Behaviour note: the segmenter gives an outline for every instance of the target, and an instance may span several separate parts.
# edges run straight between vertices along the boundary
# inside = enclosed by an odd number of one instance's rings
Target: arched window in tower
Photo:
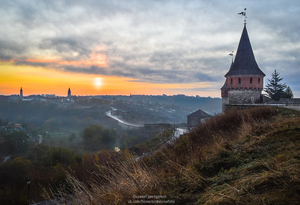
[[[252,76],[250,79],[250,84],[252,84]]]
[[[238,79],[239,84],[241,84],[241,78]]]
[[[258,78],[258,84],[260,84],[260,78]]]
[[[233,82],[233,79],[231,78],[230,84],[234,83]]]

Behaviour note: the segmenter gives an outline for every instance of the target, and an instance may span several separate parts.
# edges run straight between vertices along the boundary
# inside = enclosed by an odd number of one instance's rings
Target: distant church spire
[[[69,87],[68,92],[68,96],[70,99],[71,95],[71,91]]]

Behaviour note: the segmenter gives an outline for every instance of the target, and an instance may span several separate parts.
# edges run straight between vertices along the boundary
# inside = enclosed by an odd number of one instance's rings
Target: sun
[[[102,85],[102,78],[98,77],[96,78],[94,78],[94,85],[96,88],[100,88]]]

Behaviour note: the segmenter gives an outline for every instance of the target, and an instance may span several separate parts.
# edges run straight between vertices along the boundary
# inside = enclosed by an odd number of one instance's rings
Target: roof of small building
[[[227,73],[225,76],[226,77],[233,75],[240,75],[255,74],[265,76],[265,74],[261,71],[256,62],[251,45],[249,37],[247,32],[246,25],[245,25],[242,33],[240,41],[238,47],[237,54],[236,54],[234,62],[231,68]]]
[[[188,117],[198,117],[205,118],[210,117],[212,116],[208,114],[200,109],[196,111],[187,116]]]

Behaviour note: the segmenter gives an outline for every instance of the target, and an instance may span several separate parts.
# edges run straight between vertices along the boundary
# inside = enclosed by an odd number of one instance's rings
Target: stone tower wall
[[[233,104],[249,104],[260,103],[261,90],[253,89],[247,89],[249,90],[243,89],[245,90],[239,89],[241,90],[229,90],[228,93],[228,104],[232,105]]]
[[[230,104],[229,103],[229,98],[227,97],[222,97],[222,112],[224,112],[226,108],[226,105]]]

